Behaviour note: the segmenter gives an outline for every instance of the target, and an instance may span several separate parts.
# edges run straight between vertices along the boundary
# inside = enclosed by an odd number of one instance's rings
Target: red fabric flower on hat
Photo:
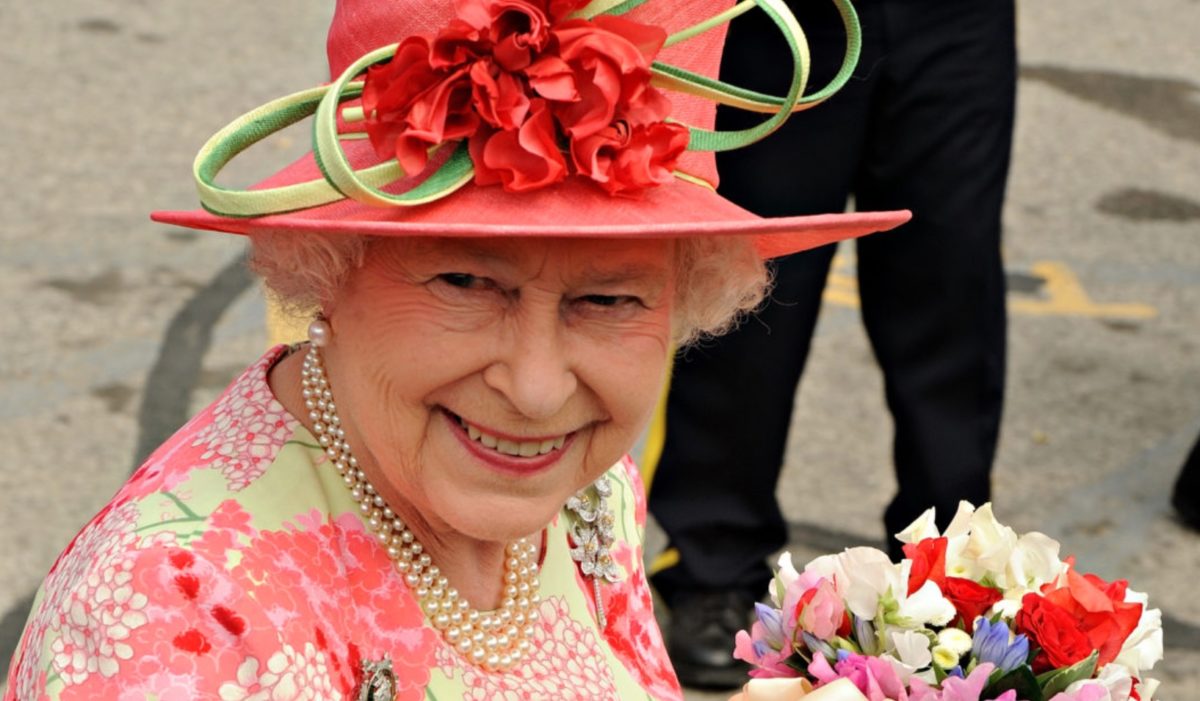
[[[368,135],[377,151],[393,155],[407,174],[420,172],[426,165],[430,148],[450,140],[466,138],[476,131],[480,119],[472,104],[471,84],[466,70],[461,68],[452,72],[434,70],[429,63],[431,45],[425,37],[409,37],[400,44],[392,61],[382,69],[371,68],[364,88],[363,107],[366,112],[375,116],[366,123]]]
[[[477,133],[470,141],[471,152],[476,170],[476,183],[483,185],[501,183],[509,192],[521,192],[536,189],[562,181],[567,175],[566,163],[556,141],[553,121],[545,101],[537,100],[532,104],[531,115],[519,129]]]
[[[557,50],[530,67],[531,85],[539,93],[556,102],[555,114],[567,134],[573,138],[588,136],[608,127],[620,115],[636,124],[661,122],[670,111],[670,103],[659,91],[649,85],[651,61],[667,38],[663,29],[643,25],[620,18],[602,16],[593,21],[572,20],[553,29]]]
[[[633,195],[671,180],[678,157],[687,149],[689,129],[666,121],[671,105],[662,93],[650,85],[652,61],[666,40],[666,31],[618,17],[600,16],[591,20],[566,18],[588,4],[588,0],[459,0],[455,18],[434,37],[409,37],[400,43],[391,62],[368,69],[363,95],[367,132],[378,154],[396,159],[408,174],[425,168],[432,147],[468,138],[478,185],[499,184],[509,191],[520,192],[556,184],[573,172],[591,178],[612,195]]]
[[[571,144],[572,159],[578,172],[593,179],[611,195],[635,195],[647,188],[667,183],[672,179],[673,165],[686,148],[689,136],[687,129],[678,125],[659,122],[645,126],[631,127],[624,121],[613,124],[590,136],[573,140]]]

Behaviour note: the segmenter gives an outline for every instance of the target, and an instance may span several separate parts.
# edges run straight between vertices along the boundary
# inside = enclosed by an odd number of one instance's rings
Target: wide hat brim
[[[896,211],[762,218],[734,204],[707,187],[680,179],[649,189],[636,198],[610,196],[594,183],[577,176],[554,186],[525,193],[511,193],[498,186],[477,186],[472,183],[437,201],[412,207],[374,207],[348,199],[296,212],[248,218],[223,217],[203,210],[153,212],[152,219],[165,224],[252,236],[267,233],[311,232],[377,236],[666,238],[701,236],[754,236],[756,249],[766,259],[898,227],[912,217],[909,211]],[[312,157],[308,154],[251,189],[275,188],[322,177]],[[369,145],[361,141],[346,144],[347,156],[367,156]],[[400,191],[414,184],[402,182],[388,190]]]

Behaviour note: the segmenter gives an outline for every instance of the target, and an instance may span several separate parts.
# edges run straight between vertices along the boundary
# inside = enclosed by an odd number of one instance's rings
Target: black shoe
[[[741,591],[692,593],[672,607],[667,639],[667,650],[680,681],[686,687],[719,690],[739,688],[748,681],[749,664],[733,658],[735,636],[738,631],[749,627],[755,599]]]

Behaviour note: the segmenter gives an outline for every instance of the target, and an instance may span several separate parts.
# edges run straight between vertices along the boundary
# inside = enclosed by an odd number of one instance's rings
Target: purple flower
[[[735,637],[734,657],[747,662],[755,667],[749,674],[754,677],[794,677],[798,674],[785,663],[792,652],[790,645],[784,645],[778,634],[779,612],[766,606],[758,610],[759,620],[754,622],[750,631],[739,631]]]
[[[763,604],[755,602],[755,612],[758,620],[762,625],[765,639],[776,651],[785,648],[786,635],[783,628],[782,611]]]
[[[1025,635],[1018,635],[1010,641],[1010,631],[1003,621],[991,622],[981,617],[976,620],[972,648],[973,656],[980,662],[987,662],[1006,673],[1026,663],[1029,653],[1029,642]]]

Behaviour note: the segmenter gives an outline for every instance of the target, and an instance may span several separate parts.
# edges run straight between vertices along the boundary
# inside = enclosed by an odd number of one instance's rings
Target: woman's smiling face
[[[328,309],[334,337],[326,352],[329,379],[353,450],[368,459],[368,476],[399,511],[419,515],[431,529],[488,541],[503,541],[536,532],[550,521],[571,494],[594,480],[628,452],[654,408],[668,360],[674,292],[674,247],[669,240],[621,241],[555,239],[437,239],[376,239],[370,245],[363,267],[353,272]]]

